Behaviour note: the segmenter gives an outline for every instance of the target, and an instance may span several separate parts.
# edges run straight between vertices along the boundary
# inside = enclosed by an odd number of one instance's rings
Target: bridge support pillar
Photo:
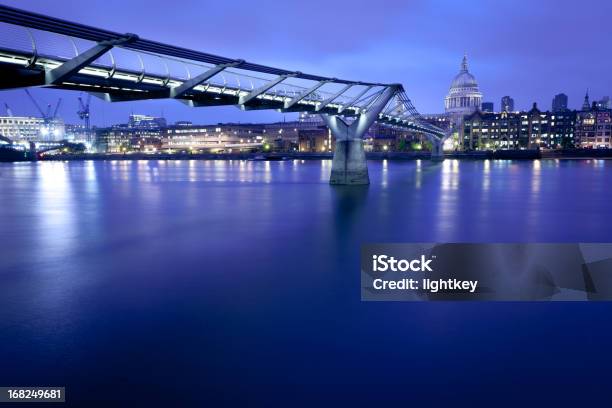
[[[35,143],[33,142],[29,142],[29,148],[27,152],[27,154],[28,160],[32,161],[36,161],[38,158],[38,156]]]
[[[443,140],[437,138],[433,138],[432,142],[431,155],[431,160],[434,161],[443,161],[444,159],[443,146]]]
[[[369,176],[363,142],[363,136],[398,90],[402,85],[393,85],[387,87],[380,95],[372,106],[365,112],[360,114],[350,125],[337,115],[321,115],[335,139],[335,148],[330,178],[330,184],[339,185],[369,185]]]
[[[330,178],[330,184],[339,185],[365,185],[369,184],[369,174],[362,140],[344,140],[336,143]]]

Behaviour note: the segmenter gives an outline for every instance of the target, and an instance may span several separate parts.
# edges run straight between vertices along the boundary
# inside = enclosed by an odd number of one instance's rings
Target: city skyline
[[[569,108],[579,108],[587,87],[593,100],[610,94],[612,80],[604,74],[612,64],[608,58],[595,52],[598,47],[596,39],[586,43],[580,39],[598,26],[593,24],[579,31],[567,19],[602,18],[605,12],[592,16],[582,10],[574,10],[569,2],[529,5],[529,13],[520,13],[521,7],[485,6],[470,1],[459,6],[448,2],[413,2],[406,6],[398,2],[390,2],[386,8],[368,13],[368,19],[383,18],[398,24],[387,24],[376,33],[369,29],[351,36],[352,41],[324,42],[319,41],[322,34],[314,31],[304,36],[307,24],[293,19],[292,30],[271,30],[264,11],[275,6],[267,1],[258,6],[258,18],[248,25],[253,34],[244,42],[234,28],[195,23],[204,10],[194,2],[186,2],[183,9],[160,12],[155,6],[143,9],[140,0],[121,7],[126,12],[108,20],[97,3],[86,9],[71,7],[68,2],[56,2],[52,5],[27,1],[4,1],[5,4],[94,25],[103,22],[107,28],[119,31],[132,31],[151,39],[170,38],[185,46],[232,57],[243,57],[250,61],[334,76],[404,83],[421,113],[436,113],[444,111],[443,101],[464,51],[470,57],[470,68],[479,81],[484,101],[499,101],[502,96],[510,95],[516,100],[516,109],[527,110],[534,102],[548,110],[552,96],[562,92],[569,96]],[[242,112],[232,107],[198,110],[190,109],[170,101],[151,101],[112,105],[92,98],[92,124],[100,126],[121,122],[130,112],[167,117],[169,121],[188,120],[198,123],[239,122],[265,122],[291,120],[295,115],[272,112]],[[79,93],[34,89],[32,93],[44,104],[56,102],[60,96],[65,100],[60,113],[68,123],[80,123],[76,114]],[[21,90],[3,92],[2,102],[8,102],[15,115],[36,116],[36,109]],[[206,5],[206,15],[236,13],[236,27],[243,27],[248,23],[240,11],[249,11],[236,2],[232,6]],[[366,24],[364,13],[342,3],[331,6],[330,15],[343,14],[348,22],[353,16],[356,24]],[[447,27],[439,33],[421,24],[413,24],[414,14],[427,18],[435,12],[439,14],[436,26]],[[166,29],[163,18],[179,18],[186,22],[180,28]],[[536,52],[525,41],[531,38],[545,40]],[[556,26],[536,24],[538,17],[555,18]],[[478,30],[490,34],[474,38],[476,20],[481,20]],[[302,11],[288,4],[285,11],[291,16]],[[343,28],[331,27],[326,35],[337,36]],[[597,64],[584,64],[587,55],[597,59]],[[331,16],[317,15],[323,23],[331,23]],[[136,22],[128,17],[136,11],[140,17]],[[500,36],[512,39],[501,43],[496,40]],[[194,13],[180,14],[184,9],[193,9]],[[560,66],[551,73],[546,66]],[[611,7],[603,2],[600,8]],[[382,59],[390,63],[379,64]]]

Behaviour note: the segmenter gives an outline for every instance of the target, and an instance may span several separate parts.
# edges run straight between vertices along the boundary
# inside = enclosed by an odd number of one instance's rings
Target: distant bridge
[[[116,102],[166,98],[174,99],[193,107],[234,105],[243,110],[272,109],[282,112],[308,112],[321,115],[337,141],[330,182],[334,184],[367,184],[369,180],[363,147],[362,137],[372,124],[376,122],[416,131],[426,136],[432,144],[432,159],[442,158],[442,144],[447,135],[443,130],[423,120],[400,84],[371,83],[319,76],[265,66],[238,59],[232,59],[143,39],[134,34],[123,34],[0,5],[0,89],[8,89],[37,86],[88,92],[109,102]]]
[[[38,157],[46,153],[62,150],[67,150],[71,151],[84,149],[84,146],[78,143],[73,143],[65,140],[61,141],[33,142],[25,142],[27,143],[20,142],[16,143],[9,138],[0,135],[0,145],[8,146],[10,148],[22,151],[27,151],[30,160],[37,160]]]

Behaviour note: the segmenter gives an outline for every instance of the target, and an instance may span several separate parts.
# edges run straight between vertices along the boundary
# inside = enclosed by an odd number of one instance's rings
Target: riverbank
[[[123,153],[65,154],[44,156],[41,160],[50,161],[115,160],[271,160],[329,160],[333,158],[333,153],[317,153],[295,152],[262,154],[258,153],[167,153],[136,153]],[[537,150],[501,150],[493,151],[449,152],[445,153],[445,158],[473,160],[518,160],[590,158],[612,158],[612,149],[567,149],[565,150],[543,151]],[[427,150],[417,152],[367,152],[366,156],[368,160],[430,160],[430,154]]]

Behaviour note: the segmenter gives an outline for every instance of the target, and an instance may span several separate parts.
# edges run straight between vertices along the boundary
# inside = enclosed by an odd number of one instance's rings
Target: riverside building
[[[526,112],[510,112],[504,111],[497,113],[476,112],[466,117],[464,121],[463,140],[463,148],[467,150],[527,149],[541,148],[546,149],[555,149],[575,146],[576,111],[554,112],[540,111],[534,102],[533,108]]]
[[[95,151],[102,153],[123,153],[132,151],[151,152],[155,152],[161,148],[161,129],[151,129],[133,128],[126,125],[116,125],[108,128],[102,128],[96,129],[96,136]]]
[[[5,137],[17,142],[21,141],[26,142],[53,141],[59,141],[65,139],[65,126],[63,120],[59,119],[55,119],[47,121],[41,118],[29,117],[5,116],[7,117],[0,117],[0,136]]]
[[[251,124],[188,125],[180,124],[171,126],[163,130],[161,149],[171,151],[203,151],[215,153],[228,153],[268,147],[270,142],[266,136],[264,125]]]
[[[587,94],[581,111],[577,112],[576,125],[576,133],[577,145],[582,148],[610,148],[612,145],[611,141],[612,123],[612,110],[599,108],[597,103],[589,104],[588,94]]]

